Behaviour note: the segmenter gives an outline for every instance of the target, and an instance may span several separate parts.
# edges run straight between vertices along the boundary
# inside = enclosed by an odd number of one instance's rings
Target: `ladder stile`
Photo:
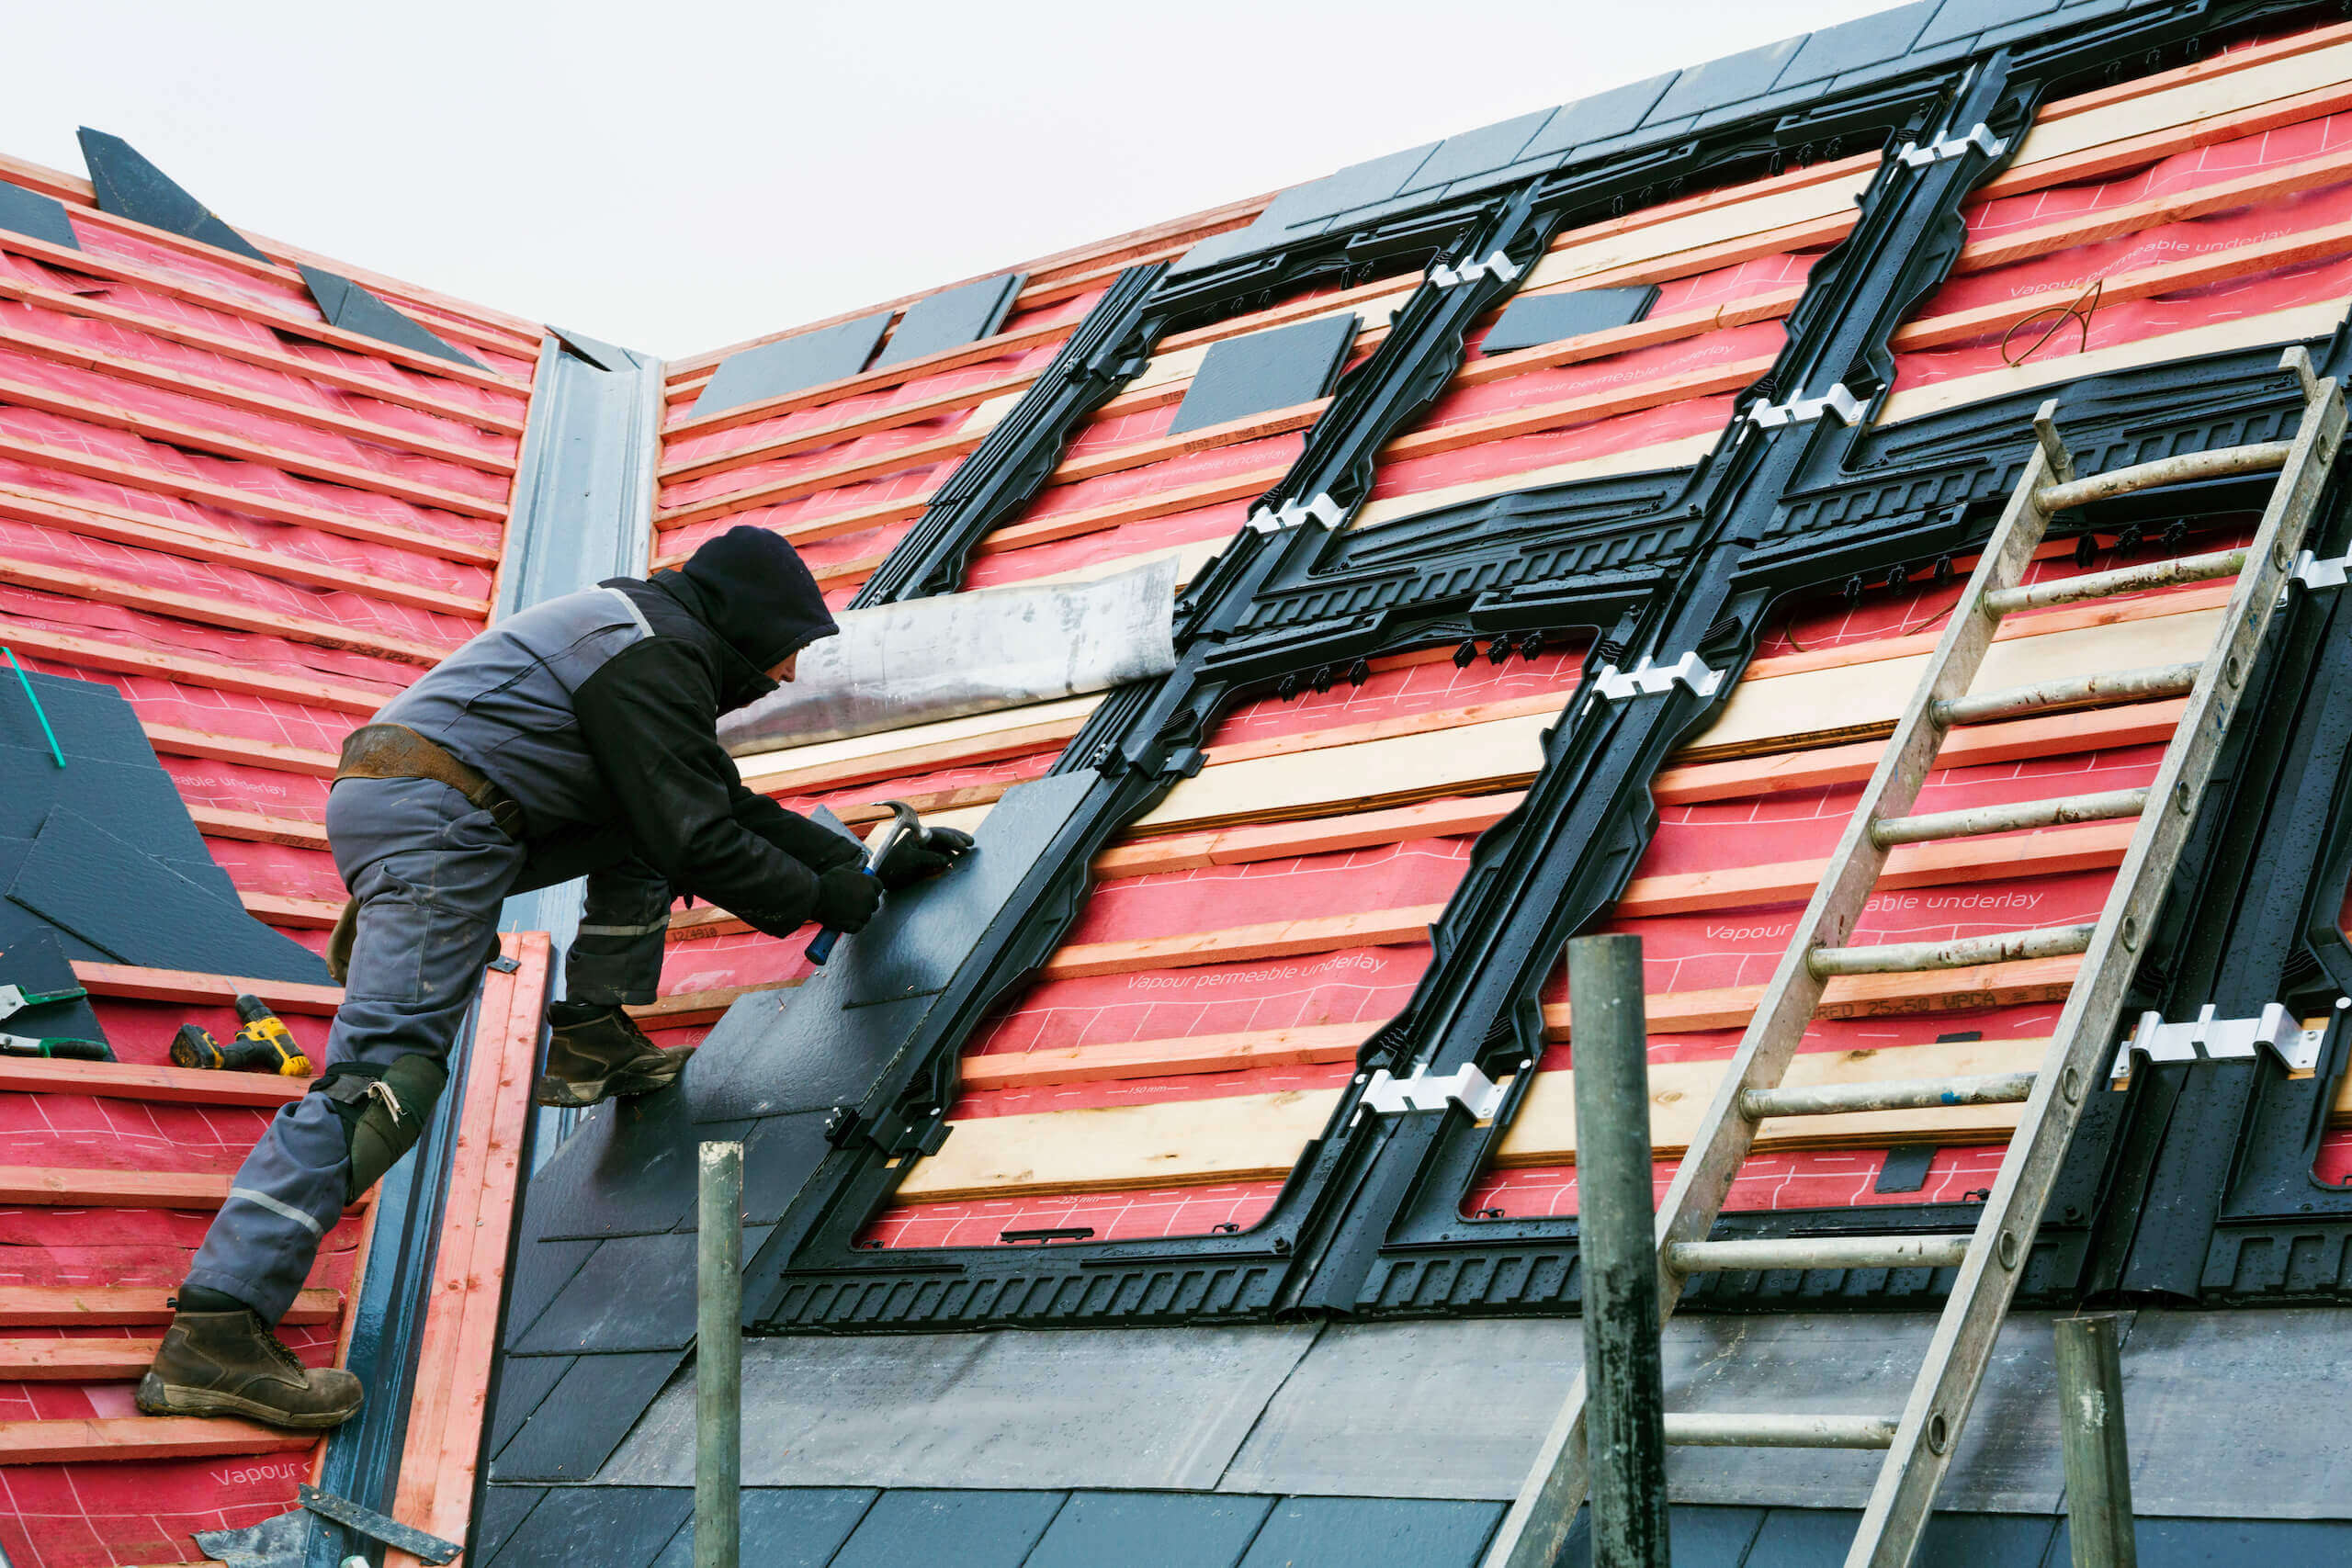
[[[2346,412],[2335,382],[2312,382],[2301,420],[2223,616],[2222,632],[2189,694],[2188,706],[2148,792],[2156,807],[2143,813],[2052,1037],[2052,1041],[1943,1311],[1846,1563],[1848,1568],[1908,1568],[2021,1273],[2085,1100],[2100,1080],[2122,998],[2214,766],[2230,714],[2239,699],[2341,441]]]
[[[1684,1278],[1666,1261],[1669,1246],[1705,1240],[1754,1142],[1757,1125],[1740,1112],[1742,1092],[1778,1087],[1827,983],[1808,963],[1815,948],[1842,943],[1856,924],[1879,878],[1888,850],[1873,842],[1869,828],[1878,818],[1908,813],[1942,742],[1936,705],[1967,693],[1991,645],[1998,619],[1984,611],[1986,593],[2019,581],[2047,530],[2049,516],[2038,501],[2046,486],[2072,476],[2052,425],[2056,400],[2050,400],[2036,415],[2043,439],[2028,457],[2021,476],[1854,811],[1692,1139],[1658,1213],[1661,1319],[1672,1314]],[[1551,1568],[1584,1496],[1584,1383],[1579,1378],[1485,1558],[1486,1568]]]
[[[2103,1082],[2122,997],[2154,920],[2340,445],[2346,419],[2340,387],[2314,377],[2306,350],[2295,346],[2281,360],[2304,387],[2303,417],[2293,439],[2172,457],[2081,478],[2054,425],[2054,400],[2041,406],[2023,470],[1701,1121],[1657,1213],[1660,1318],[1671,1316],[1690,1272],[1855,1267],[1951,1267],[1955,1280],[1901,1416],[1668,1414],[1669,1443],[1885,1448],[1886,1453],[1845,1568],[1908,1568],[1958,1441],[2086,1098]],[[2019,1103],[2018,1125],[1971,1235],[1708,1239],[1764,1120],[1960,1103]],[[2033,1072],[1897,1083],[1781,1087],[1831,975],[1933,967],[2008,951],[2083,954],[2041,1065]],[[1853,946],[1851,936],[1894,844],[2136,816],[2130,844],[2096,923],[1941,942]],[[2185,693],[2186,707],[2152,782],[2143,789],[1918,816],[1908,815],[1951,727],[2022,713]],[[1970,696],[2001,615],[2015,611],[2234,575],[2216,642],[2199,662],[2114,671]],[[2162,485],[2278,468],[2257,532],[2246,547],[2020,587],[2056,511]],[[1484,1560],[1484,1568],[1551,1568],[1585,1495],[1585,1380],[1578,1376]]]

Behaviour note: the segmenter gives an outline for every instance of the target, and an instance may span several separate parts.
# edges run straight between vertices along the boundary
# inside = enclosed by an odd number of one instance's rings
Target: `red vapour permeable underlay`
[[[312,1451],[298,1450],[281,1453],[209,1459],[12,1466],[0,1471],[0,1543],[17,1568],[113,1568],[123,1562],[157,1563],[203,1561],[191,1538],[195,1531],[246,1528],[291,1507],[298,1485],[311,1479]]]

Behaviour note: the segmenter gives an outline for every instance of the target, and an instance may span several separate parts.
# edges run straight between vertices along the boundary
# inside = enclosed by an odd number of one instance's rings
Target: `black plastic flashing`
[[[1078,423],[1142,369],[1164,326],[1145,318],[1164,267],[1157,264],[1124,270],[1073,333],[1053,361],[936,494],[924,513],[851,602],[857,608],[953,591],[960,586],[971,553],[982,538],[1032,500],[1050,474]]]
[[[960,1044],[997,999],[1030,975],[1077,918],[1094,851],[1192,769],[1220,713],[1316,669],[1463,638],[1591,630],[1615,663],[1690,653],[1736,677],[1777,604],[1861,577],[1918,576],[1982,541],[2023,457],[2036,391],[1891,427],[1751,420],[1756,409],[1840,386],[1872,409],[1892,382],[1892,333],[1947,273],[1963,241],[1960,205],[1999,165],[1978,150],[1917,166],[1888,159],[1865,194],[1854,233],[1815,266],[1778,361],[1698,466],[1507,494],[1361,531],[1334,530],[1369,491],[1372,454],[1451,378],[1468,324],[1498,302],[1554,228],[1652,197],[1669,177],[1728,178],[1850,136],[1891,143],[1981,121],[2015,148],[2041,99],[2188,58],[2215,36],[2310,16],[2284,0],[2176,0],[2131,11],[2094,3],[2022,30],[2018,47],[1956,56],[1811,118],[1778,103],[1664,150],[1636,146],[1459,207],[1430,208],[1319,232],[1250,264],[1170,274],[1090,320],[1082,363],[1109,368],[1084,393],[1122,380],[1165,331],[1228,315],[1290,288],[1411,265],[1430,269],[1379,350],[1348,377],[1255,522],[1194,578],[1181,606],[1177,671],[1102,704],[1055,770],[1089,778],[1086,796],[892,1058],[747,1269],[747,1323],[773,1331],[1232,1320],[1301,1312],[1362,1315],[1544,1312],[1572,1307],[1578,1292],[1573,1221],[1464,1219],[1461,1201],[1516,1111],[1515,1099],[1483,1130],[1459,1110],[1358,1116],[1351,1089],[1260,1224],[1238,1235],[1017,1248],[859,1250],[854,1242],[953,1103]],[[1604,913],[1638,862],[1655,820],[1649,779],[1717,703],[1681,688],[1609,704],[1579,689],[1547,738],[1544,768],[1520,807],[1483,837],[1435,932],[1435,957],[1408,1006],[1363,1046],[1363,1066],[1443,1072],[1474,1064],[1522,1094],[1541,1040],[1539,991],[1567,936]],[[2086,471],[2290,434],[2301,402],[2272,346],[2082,380],[2057,389],[2066,434]],[[1924,1269],[1713,1278],[1692,1305],[1926,1303],[1946,1281]],[[1720,1235],[1966,1227],[1975,1211],[1963,1204],[1731,1216]],[[979,529],[967,515],[901,546],[862,603],[954,587]],[[2098,1183],[2071,1185],[2029,1265],[2028,1297],[2072,1292],[2082,1271]],[[1024,476],[1048,471],[1069,426],[1051,419],[1084,400],[1040,386],[1038,425],[967,471],[995,484],[1016,452]],[[2260,488],[2223,483],[2167,505],[2225,513]],[[2088,508],[2073,527],[2113,527],[2131,508]]]
[[[326,270],[305,265],[298,266],[316,303],[330,324],[420,353],[481,369],[486,368],[480,360],[453,345],[358,284]]]
[[[266,263],[271,260],[122,139],[84,126],[77,133],[98,206],[102,210]]]

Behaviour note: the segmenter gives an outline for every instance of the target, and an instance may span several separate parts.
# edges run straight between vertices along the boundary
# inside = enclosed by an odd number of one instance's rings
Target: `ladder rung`
[[[1871,840],[1880,847],[2137,816],[2144,810],[2148,794],[2144,787],[2066,797],[1882,819],[1871,827]]]
[[[1743,1091],[1737,1106],[1747,1119],[1757,1122],[1783,1116],[1819,1115],[2021,1102],[2030,1097],[2037,1075],[2021,1072],[1938,1079],[1841,1084]]]
[[[1885,1417],[1834,1415],[1808,1416],[1668,1413],[1664,1416],[1665,1441],[1673,1446],[1700,1446],[1841,1449],[1885,1449],[1892,1446],[1898,1422]]]
[[[1887,973],[1914,973],[2079,953],[2087,951],[2095,925],[2084,924],[1932,942],[1917,942],[1838,948],[1818,948],[1807,956],[1807,964],[1816,977]]]
[[[2191,690],[2203,667],[2202,660],[2166,666],[2142,668],[2012,688],[1955,699],[1939,700],[1934,705],[1933,717],[1939,726],[1950,727],[2025,716],[2055,709],[2181,694]]]
[[[1963,1235],[1919,1236],[1859,1235],[1707,1241],[1669,1244],[1667,1260],[1669,1266],[1683,1273],[1835,1269],[1955,1267],[1964,1259],[1971,1237]]]
[[[2188,557],[2041,583],[1989,591],[1984,598],[1985,608],[1996,615],[2153,590],[2236,575],[2243,568],[2248,552],[2240,549]]]
[[[2282,441],[2180,455],[2040,489],[2034,499],[2043,513],[2055,513],[2120,495],[2168,485],[2283,468],[2293,444]]]

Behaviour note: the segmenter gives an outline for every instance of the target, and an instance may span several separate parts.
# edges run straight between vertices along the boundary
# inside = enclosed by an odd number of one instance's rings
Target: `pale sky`
[[[120,134],[232,223],[481,303],[666,356],[696,353],[1317,176],[1354,162],[1883,8],[1886,0],[1202,0],[1154,6],[1050,0],[850,6],[410,0],[397,6],[243,0],[78,0],[11,8],[0,152],[79,174],[78,124]]]

